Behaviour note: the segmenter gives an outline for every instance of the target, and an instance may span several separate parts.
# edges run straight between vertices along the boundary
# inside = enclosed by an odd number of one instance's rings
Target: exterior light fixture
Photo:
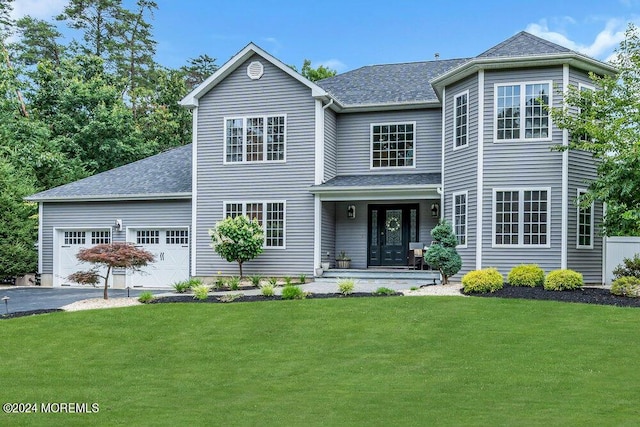
[[[123,228],[122,221],[121,219],[116,219],[114,224],[113,226],[116,230],[117,231],[122,231]]]
[[[355,219],[356,215],[356,209],[355,205],[349,205],[347,208],[347,217],[350,219]]]
[[[437,218],[439,217],[439,213],[440,207],[438,203],[433,203],[431,206],[431,214],[433,218]]]

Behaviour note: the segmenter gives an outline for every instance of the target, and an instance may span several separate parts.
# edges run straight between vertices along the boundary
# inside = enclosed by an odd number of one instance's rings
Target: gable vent
[[[257,61],[253,61],[248,65],[247,69],[247,73],[248,77],[254,80],[260,79],[262,76],[264,72],[264,68],[261,62]]]

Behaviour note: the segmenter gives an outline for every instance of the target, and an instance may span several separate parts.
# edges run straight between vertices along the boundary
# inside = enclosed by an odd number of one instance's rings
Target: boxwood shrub
[[[503,288],[503,278],[496,268],[484,268],[486,269],[472,271],[466,274],[462,277],[463,293],[481,293],[492,292]]]
[[[640,297],[640,278],[632,276],[627,276],[625,277],[621,277],[617,279],[612,283],[610,293],[616,295],[630,297],[635,298]]]
[[[530,287],[543,286],[544,282],[544,270],[536,264],[522,264],[513,268],[508,274],[507,281],[511,286],[528,286]]]
[[[544,289],[548,290],[557,291],[579,289],[583,286],[583,275],[570,269],[562,269],[560,270],[555,270],[550,272],[545,279],[544,284]]]

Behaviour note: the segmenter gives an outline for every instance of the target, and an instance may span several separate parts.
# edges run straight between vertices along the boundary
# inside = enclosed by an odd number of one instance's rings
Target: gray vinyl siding
[[[126,229],[138,227],[191,227],[191,200],[138,201],[116,202],[85,202],[63,203],[43,203],[42,232],[42,261],[43,269],[42,273],[49,274],[53,273],[54,229],[74,228],[112,228],[112,241],[117,242],[126,242]],[[117,218],[122,220],[123,230],[118,232],[111,227]]]
[[[322,221],[321,228],[322,226],[321,253],[321,262],[329,262],[331,267],[333,267],[335,263],[336,252],[336,202],[322,202]]]
[[[336,229],[336,234],[335,253],[339,254],[343,250],[351,259],[351,268],[358,269],[362,269],[367,268],[368,222],[368,206],[371,204],[388,204],[393,205],[418,203],[419,207],[419,231],[420,241],[428,245],[432,242],[430,231],[437,223],[438,219],[431,217],[430,206],[435,200],[396,200],[392,201],[370,201],[348,202],[336,202],[335,207]],[[351,219],[347,218],[347,205],[355,205],[356,209],[356,219]]]
[[[329,180],[337,175],[337,120],[336,113],[330,109],[326,109],[325,112],[325,166],[324,177],[325,181]]]
[[[485,121],[484,144],[484,165],[483,256],[482,263],[483,267],[495,267],[505,276],[514,265],[535,261],[547,272],[560,267],[561,252],[562,202],[562,153],[550,151],[551,147],[562,142],[562,131],[554,126],[552,130],[552,141],[544,141],[494,142],[494,84],[552,80],[553,106],[558,107],[562,105],[562,100],[557,91],[562,89],[562,66],[550,68],[537,68],[508,71],[486,71],[485,76],[485,88],[484,113]],[[493,188],[515,189],[549,187],[551,191],[550,216],[550,247],[531,247],[493,248]]]
[[[214,276],[219,271],[225,274],[238,274],[237,264],[231,264],[220,258],[211,248],[208,230],[223,218],[223,202],[276,201],[286,201],[285,248],[266,248],[262,254],[244,265],[244,274],[280,275],[313,274],[314,210],[313,196],[309,191],[309,187],[314,184],[315,102],[311,95],[311,90],[259,56],[254,55],[200,99],[197,114],[197,162],[196,276]],[[286,114],[286,163],[255,162],[251,163],[223,164],[224,128],[224,118],[264,114]],[[257,59],[264,65],[264,74],[258,81],[247,78],[246,68],[249,63]]]
[[[374,172],[385,173],[425,173],[432,172],[439,173],[441,169],[441,111],[438,107],[432,109],[410,110],[387,112],[339,114],[337,122],[338,128],[338,175],[356,175]],[[371,124],[378,123],[389,123],[410,122],[416,121],[415,168],[381,168],[371,169]]]
[[[444,218],[452,224],[453,208],[453,193],[467,191],[467,248],[462,247],[457,249],[462,259],[462,269],[454,279],[458,279],[467,272],[475,269],[476,249],[477,200],[478,134],[478,87],[477,74],[445,89],[445,125],[444,176],[443,180],[444,188]],[[454,97],[468,90],[468,143],[466,147],[454,149]]]

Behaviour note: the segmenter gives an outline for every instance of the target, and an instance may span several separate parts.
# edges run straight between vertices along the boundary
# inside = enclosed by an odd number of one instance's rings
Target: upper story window
[[[495,86],[495,139],[505,141],[532,140],[550,139],[550,116],[546,106],[551,105],[551,82],[534,82]]]
[[[493,246],[538,246],[549,247],[550,217],[549,211],[550,205],[550,189],[521,189],[519,190],[494,190],[493,241]]]
[[[224,163],[272,161],[285,161],[286,131],[286,115],[277,115],[275,116],[256,116],[225,119],[225,140]]]
[[[415,122],[409,122],[405,123],[371,124],[371,168],[398,168],[415,167]]]
[[[468,99],[469,95],[468,91],[457,95],[454,99],[454,149],[467,146],[468,142]]]
[[[592,94],[596,89],[592,86],[586,85],[579,82],[579,89],[581,96],[580,105],[578,110],[578,114],[582,115],[583,113],[585,116],[585,126],[587,125],[589,120],[588,116],[590,115],[593,104]],[[592,139],[589,135],[585,129],[585,132],[577,134],[580,141],[591,141]]]
[[[593,249],[594,227],[594,217],[593,213],[594,209],[594,203],[592,202],[588,207],[584,208],[580,207],[580,202],[587,192],[585,189],[578,189],[577,194],[577,201],[578,205],[577,212],[577,249]]]

